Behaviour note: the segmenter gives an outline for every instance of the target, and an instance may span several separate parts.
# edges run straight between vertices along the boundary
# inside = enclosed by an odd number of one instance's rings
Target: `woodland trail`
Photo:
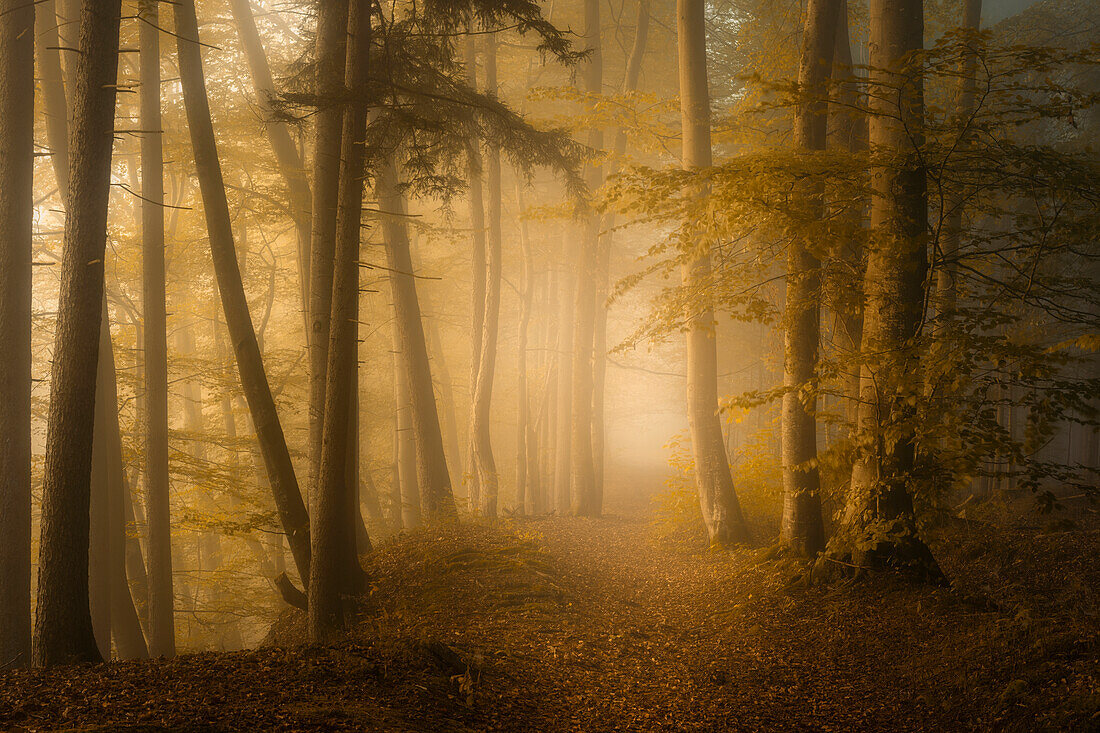
[[[981,524],[959,526],[937,539],[937,554],[956,583],[953,589],[927,588],[884,578],[815,589],[797,582],[798,565],[770,558],[763,548],[710,553],[690,533],[672,538],[656,531],[651,510],[644,502],[610,506],[602,519],[560,517],[515,518],[420,530],[383,542],[366,561],[372,589],[349,639],[332,645],[305,645],[301,614],[286,612],[261,648],[242,652],[186,654],[174,659],[0,672],[0,730],[365,731],[717,731],[1100,730],[1100,605],[1099,532],[1082,529],[1071,544],[1063,535],[1026,531],[1010,536]]]

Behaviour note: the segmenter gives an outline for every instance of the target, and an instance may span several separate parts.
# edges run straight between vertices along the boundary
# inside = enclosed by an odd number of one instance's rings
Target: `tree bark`
[[[864,288],[866,301],[862,353],[876,356],[862,367],[859,418],[859,454],[853,468],[849,495],[839,535],[838,551],[849,554],[854,564],[863,568],[895,568],[936,582],[944,578],[929,549],[918,536],[910,486],[917,442],[910,426],[913,400],[920,388],[915,340],[923,313],[923,291],[927,268],[927,186],[919,149],[923,139],[923,80],[920,68],[911,62],[911,53],[923,46],[923,0],[871,0],[870,93],[872,115],[869,126],[871,149],[887,157],[872,165],[871,238]]]
[[[487,148],[486,167],[488,189],[487,216],[486,280],[483,331],[477,378],[474,386],[473,453],[481,496],[481,513],[488,517],[495,517],[498,511],[499,477],[492,449],[490,421],[491,401],[494,382],[498,341],[501,277],[502,273],[501,186],[500,148],[491,143]],[[486,38],[486,95],[495,98],[497,93],[496,37],[490,33]]]
[[[529,482],[537,482],[537,466],[530,465],[529,457],[534,439],[530,421],[530,398],[528,380],[528,344],[534,289],[533,255],[525,212],[522,187],[517,176],[516,183],[516,196],[520,229],[520,239],[522,262],[521,299],[517,343],[517,388],[516,475],[515,483],[516,511],[520,514],[533,514],[535,510],[528,492]]]
[[[174,597],[169,496],[167,330],[162,133],[159,11],[157,0],[142,0],[139,6],[140,99],[141,143],[141,216],[143,251],[142,272],[146,404],[144,429],[146,438],[145,495],[148,526],[149,638],[150,654],[155,657],[174,656]]]
[[[51,383],[39,553],[38,601],[34,629],[33,661],[40,666],[101,659],[93,634],[88,604],[88,559],[90,480],[96,380],[104,288],[104,261],[114,123],[121,0],[84,1],[81,14],[80,50],[73,99],[73,125],[69,141],[70,185]]]
[[[702,513],[712,544],[725,545],[747,540],[747,531],[735,490],[725,450],[718,410],[717,381],[717,356],[713,309],[702,291],[699,296],[704,302],[689,306],[687,340],[687,403],[696,479]],[[683,165],[687,170],[712,166],[710,131],[710,106],[706,64],[704,0],[677,0],[679,71],[683,144]],[[682,267],[682,282],[685,289],[696,289],[710,280],[711,266],[708,243],[701,254],[691,254]]]
[[[313,495],[312,566],[308,588],[310,637],[315,641],[326,640],[345,625],[347,599],[362,590],[363,578],[356,551],[356,521],[359,512],[354,476],[348,476],[349,422],[352,403],[349,387],[357,384],[358,342],[359,257],[366,146],[365,138],[369,96],[368,79],[370,44],[370,3],[366,0],[351,0],[347,17],[346,86],[341,95],[348,99],[342,119],[342,151],[332,289],[321,452],[316,488]]]
[[[310,255],[309,318],[310,327],[308,339],[310,361],[309,442],[311,477],[316,477],[320,461],[323,428],[332,298],[332,288],[339,199],[344,108],[343,100],[347,46],[348,0],[318,0],[317,4],[316,73],[314,93],[317,107],[314,136],[313,189]]]
[[[448,469],[415,279],[406,220],[406,201],[398,186],[398,169],[391,158],[381,164],[376,177],[377,198],[382,212],[382,222],[398,343],[406,373],[405,381],[410,412],[410,424],[415,445],[417,484],[419,488],[421,518],[429,523],[455,517],[457,513]]]
[[[474,421],[477,412],[475,394],[480,368],[484,337],[487,265],[486,254],[486,229],[483,182],[483,165],[479,140],[473,139],[468,142],[468,170],[470,221],[472,236],[471,261],[471,300],[472,304],[470,402],[469,428],[467,439],[467,456],[464,461],[468,508],[475,515],[481,508],[481,489],[474,453],[475,434]],[[476,42],[471,28],[466,37],[464,47],[467,82],[471,89],[477,89],[476,56]]]
[[[416,474],[416,448],[412,423],[412,410],[408,382],[409,370],[405,363],[406,359],[401,347],[402,341],[395,316],[393,323],[393,343],[395,378],[394,479],[392,489],[394,522],[396,527],[410,529],[419,526],[421,520],[420,499]]]
[[[0,367],[0,535],[4,543],[0,552],[0,668],[29,665],[31,654],[31,331],[34,123],[34,9],[19,0],[6,0],[0,4],[0,179],[5,183],[0,189],[0,341],[4,346]]]
[[[564,239],[559,284],[559,308],[557,328],[556,358],[557,362],[554,442],[554,507],[560,516],[570,511],[572,401],[573,333],[575,326],[574,297],[577,275],[572,269],[572,263],[576,260],[577,248],[571,228],[567,225],[563,231]]]
[[[309,518],[302,498],[266,374],[244,291],[213,129],[202,66],[194,0],[180,0],[175,6],[177,42],[181,80],[217,282],[243,388],[258,438],[277,509],[301,578],[308,580],[310,561]]]
[[[825,543],[819,491],[820,485],[817,457],[816,389],[813,382],[817,363],[820,334],[820,262],[805,237],[795,235],[788,244],[786,294],[784,321],[784,391],[782,399],[781,450],[783,473],[783,511],[781,523],[781,537],[795,555],[812,556],[824,549]],[[798,101],[792,142],[798,151],[813,152],[826,150],[828,87],[836,38],[836,24],[841,0],[810,0],[807,6],[798,75]],[[819,222],[824,214],[824,182],[807,182],[798,193],[799,214],[808,222]]]

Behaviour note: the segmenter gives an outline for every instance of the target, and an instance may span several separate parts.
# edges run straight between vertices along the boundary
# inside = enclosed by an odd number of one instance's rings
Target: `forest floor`
[[[799,580],[800,567],[765,549],[718,552],[704,551],[694,533],[662,531],[647,502],[612,504],[603,519],[522,518],[413,532],[381,544],[367,564],[372,592],[348,641],[326,646],[302,644],[302,618],[287,612],[269,635],[270,646],[243,652],[190,654],[167,660],[0,673],[0,730],[106,730],[677,731],[1100,730],[1100,531],[1023,514],[1001,523],[959,519],[933,532],[933,546],[953,587],[928,588],[883,577],[811,588]]]

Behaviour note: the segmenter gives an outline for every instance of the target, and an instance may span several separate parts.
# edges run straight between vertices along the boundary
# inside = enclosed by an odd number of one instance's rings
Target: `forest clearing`
[[[1100,0],[0,0],[0,730],[796,731],[1100,731]]]

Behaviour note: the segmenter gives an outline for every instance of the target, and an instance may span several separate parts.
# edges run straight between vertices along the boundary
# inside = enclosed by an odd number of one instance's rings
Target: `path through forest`
[[[659,538],[647,500],[615,504],[602,519],[524,518],[422,530],[380,544],[370,559],[371,596],[349,641],[329,646],[302,645],[303,620],[289,611],[274,627],[269,645],[253,651],[183,655],[177,660],[0,672],[0,729],[160,730],[615,731],[1090,729],[1099,727],[1097,554],[1100,534],[1082,528],[1074,541],[1026,527],[1011,535],[979,523],[958,524],[938,537],[937,552],[956,582],[952,590],[908,585],[889,579],[812,589],[797,581],[799,567],[769,557],[766,549],[708,552],[695,540]]]

